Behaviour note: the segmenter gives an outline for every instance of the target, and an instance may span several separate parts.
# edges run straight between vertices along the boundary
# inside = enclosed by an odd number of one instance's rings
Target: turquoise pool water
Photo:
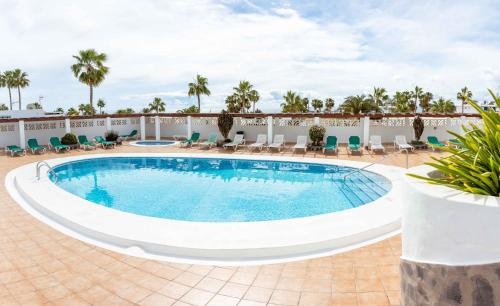
[[[161,146],[170,145],[176,143],[173,141],[136,141],[135,143],[136,145],[147,146]]]
[[[63,189],[77,196],[103,206],[135,214],[170,219],[203,222],[239,222],[277,220],[304,217],[323,214],[354,208],[374,200],[387,193],[392,184],[384,177],[368,171],[355,173],[344,180],[344,175],[351,172],[352,168],[329,165],[289,162],[204,158],[113,157],[81,160],[60,165],[54,168],[58,178],[55,183]]]

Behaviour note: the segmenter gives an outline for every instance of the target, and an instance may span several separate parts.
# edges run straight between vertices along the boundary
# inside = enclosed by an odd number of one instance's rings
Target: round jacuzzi
[[[131,154],[70,157],[46,161],[52,166],[49,172],[45,167],[40,180],[34,179],[35,164],[27,165],[8,173],[7,188],[20,204],[37,218],[77,238],[114,250],[143,257],[203,263],[238,264],[284,261],[336,253],[383,239],[398,232],[400,225],[400,168],[373,164],[368,170],[360,170],[365,164],[359,162],[305,158],[258,156],[239,156],[235,158],[226,155],[212,154],[203,156],[192,154]]]
[[[146,147],[165,147],[173,145],[177,143],[176,141],[158,140],[137,140],[139,141],[135,141],[128,143],[133,146]]]

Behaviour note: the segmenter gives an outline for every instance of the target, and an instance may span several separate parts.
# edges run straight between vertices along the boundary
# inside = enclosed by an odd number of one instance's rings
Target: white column
[[[363,125],[363,143],[364,147],[368,147],[369,143],[369,136],[370,120],[369,116],[365,116],[362,121]]]
[[[273,133],[273,118],[272,116],[268,116],[267,119],[267,132],[268,144],[270,144],[272,143]]]
[[[158,142],[161,138],[160,131],[161,126],[160,125],[160,118],[159,116],[155,116],[155,138]]]
[[[65,129],[66,133],[71,133],[71,123],[69,118],[65,118]]]
[[[319,125],[320,123],[320,118],[318,117],[314,117],[314,123],[315,125]]]
[[[188,139],[191,137],[192,133],[192,118],[191,116],[187,116],[187,135],[186,135]]]
[[[141,139],[143,142],[146,138],[146,127],[145,118],[146,117],[142,116],[140,118],[140,133]]]
[[[20,147],[24,149],[26,148],[25,130],[24,121],[25,120],[21,120],[17,123],[19,124],[19,139]]]
[[[110,131],[112,130],[111,119],[110,117],[106,117],[106,131]]]

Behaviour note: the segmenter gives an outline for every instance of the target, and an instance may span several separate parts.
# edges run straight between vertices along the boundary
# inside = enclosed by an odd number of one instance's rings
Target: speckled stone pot
[[[402,305],[407,306],[419,305],[420,306],[432,305],[447,306],[463,305],[480,306],[489,306],[500,305],[500,263],[486,264],[482,265],[452,266],[438,264],[420,263],[407,260],[401,259],[400,263],[401,281],[401,301]]]

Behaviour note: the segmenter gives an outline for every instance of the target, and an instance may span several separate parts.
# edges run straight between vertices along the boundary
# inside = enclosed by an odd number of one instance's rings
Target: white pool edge
[[[402,175],[403,170],[397,167],[378,165],[371,166],[369,170],[387,177],[393,183],[389,193],[375,201],[356,208],[323,215],[294,219],[273,221],[220,223],[177,221],[136,215],[92,204],[63,190],[52,183],[48,178],[46,169],[39,182],[34,178],[35,168],[34,162],[8,172],[5,183],[9,193],[25,210],[39,220],[74,238],[108,249],[129,255],[153,259],[196,264],[239,265],[249,265],[293,261],[325,256],[343,252],[379,241],[399,233],[401,224]],[[359,168],[368,163],[342,160],[294,157],[212,154],[168,153],[138,153],[136,154],[101,154],[69,157],[47,160],[52,166],[63,163],[84,159],[110,157],[188,157],[288,161],[335,165]]]

